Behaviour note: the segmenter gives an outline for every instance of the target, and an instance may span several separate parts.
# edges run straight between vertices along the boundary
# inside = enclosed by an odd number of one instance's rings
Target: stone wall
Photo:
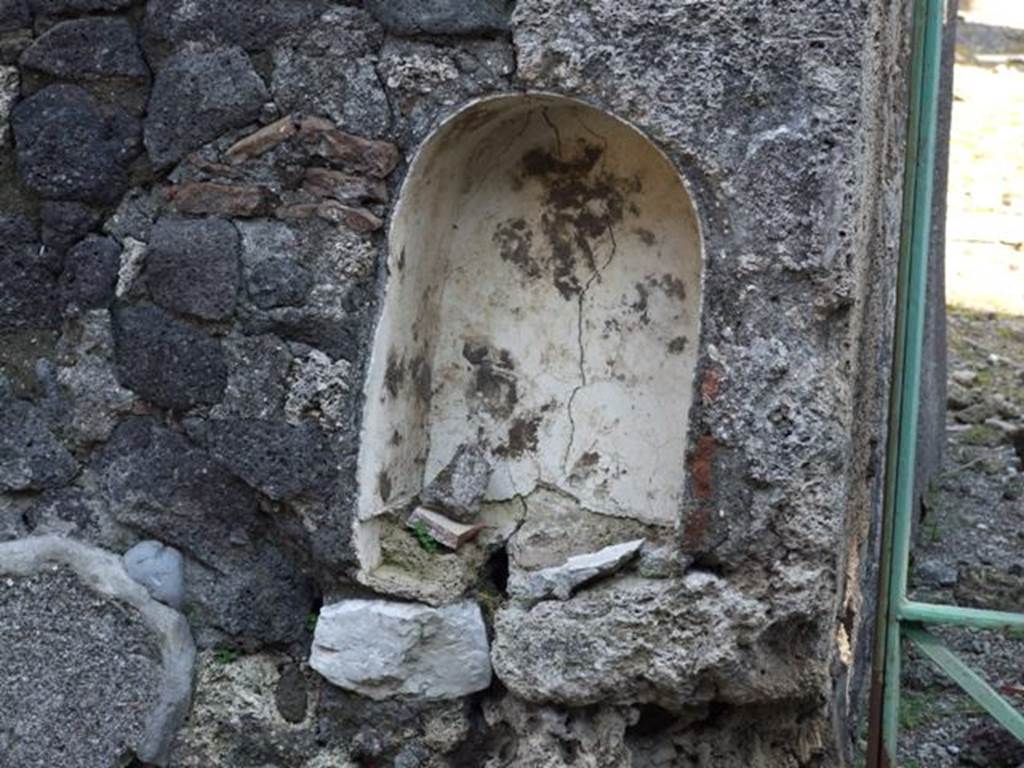
[[[9,700],[30,679],[74,678],[88,649],[118,626],[135,664],[104,663],[120,728],[74,753],[91,768],[146,761],[177,766],[431,766],[829,766],[845,764],[867,651],[899,217],[907,13],[878,0],[704,1],[503,0],[288,0],[0,0],[0,522],[2,587],[0,637],[59,613],[59,635],[37,632],[30,643],[84,644],[49,670],[46,652],[26,652],[0,671],[0,748],[22,768],[55,764],[33,736],[61,703],[43,697]],[[570,424],[550,427],[541,397],[530,416],[492,406],[488,431],[451,438],[478,415],[463,395],[507,403],[550,369],[527,345],[470,344],[453,327],[401,320],[415,292],[389,294],[407,254],[394,243],[473,220],[491,198],[513,206],[517,189],[542,190],[541,212],[483,238],[442,238],[430,254],[493,252],[549,294],[529,326],[580,344],[582,381],[564,383]],[[502,166],[497,145],[408,183],[438,185],[448,213],[431,219],[435,199],[419,190],[409,213],[392,216],[417,153],[437,128],[460,113],[474,131],[473,104],[523,92],[529,120],[551,120],[535,148],[508,140],[519,169],[459,197],[446,189]],[[619,126],[679,175],[678,236],[642,225],[647,163],[629,170],[585,120],[571,131],[544,111],[556,96]],[[198,651],[190,712],[162,709],[161,674],[193,661],[189,647],[163,655],[125,574],[187,620]],[[594,448],[568,441],[562,475],[537,470],[527,491],[513,479],[585,411],[622,417],[634,400],[665,403],[674,431],[647,414],[652,430],[593,428]],[[448,449],[404,466],[401,489],[366,456],[399,432],[370,405],[408,385],[422,396],[397,439],[422,440],[428,413]],[[619,245],[642,261],[661,241],[702,261],[662,276],[601,279]],[[642,446],[661,462],[649,510],[606,455],[665,430],[666,442]],[[460,295],[485,303],[511,283],[483,270]],[[421,342],[433,354],[388,358],[392,327]],[[605,354],[614,395],[586,397],[601,367],[587,349]],[[455,396],[434,362],[461,372],[477,389]],[[598,283],[604,304],[585,317],[586,295]],[[609,497],[586,472],[609,471]],[[83,543],[71,558],[52,536]],[[629,378],[630,344],[644,373]],[[86,719],[65,740],[88,740]]]

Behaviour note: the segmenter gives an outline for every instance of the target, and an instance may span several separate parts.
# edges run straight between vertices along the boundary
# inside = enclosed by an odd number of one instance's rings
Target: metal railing
[[[909,640],[995,719],[1024,743],[1024,716],[926,629],[926,625],[944,625],[993,630],[1024,629],[1024,615],[911,601],[906,597],[915,493],[914,481],[926,294],[935,170],[944,0],[915,0],[909,117],[899,269],[897,283],[897,311],[886,472],[875,661],[872,676],[867,764],[869,768],[890,768],[897,765],[902,644]]]

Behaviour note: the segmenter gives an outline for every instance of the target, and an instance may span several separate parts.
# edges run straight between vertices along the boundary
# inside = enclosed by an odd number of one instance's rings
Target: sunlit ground
[[[960,14],[965,21],[991,28],[1001,27],[1007,32],[974,28],[985,44],[971,47],[960,44],[955,75],[948,208],[946,269],[947,277],[947,302],[953,306],[1024,315],[1024,0],[975,0],[970,10]]]

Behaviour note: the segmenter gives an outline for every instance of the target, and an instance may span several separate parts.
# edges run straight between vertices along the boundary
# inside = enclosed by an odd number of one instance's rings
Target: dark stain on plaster
[[[599,263],[596,247],[599,240],[609,238],[612,256],[616,249],[613,227],[621,223],[627,211],[639,212],[629,198],[642,190],[639,178],[618,177],[598,168],[605,152],[603,147],[581,140],[564,152],[560,143],[556,154],[538,146],[526,152],[520,162],[519,186],[528,179],[543,185],[539,228],[549,252],[544,259],[538,256],[534,247],[534,233],[523,219],[508,219],[497,226],[493,238],[503,260],[515,265],[527,280],[534,281],[547,275],[563,298],[569,300],[582,295],[590,281],[600,274],[606,263]],[[607,262],[611,256],[600,259]]]
[[[634,231],[641,240],[644,245],[650,247],[655,246],[656,238],[653,232],[645,228],[636,228]]]
[[[381,499],[385,503],[389,501],[393,489],[392,486],[392,482],[388,473],[386,470],[381,470],[378,475],[378,493]]]
[[[494,349],[484,342],[466,341],[463,346],[462,355],[472,367],[474,374],[470,381],[468,394],[470,401],[496,419],[507,419],[512,415],[518,402],[518,388],[514,362],[509,351],[505,349]]]
[[[394,349],[388,352],[388,357],[384,380],[386,389],[392,398],[397,398],[404,383],[406,373],[405,368],[404,356],[400,357]]]
[[[535,414],[527,417],[518,417],[510,424],[507,444],[495,450],[496,455],[503,457],[518,457],[530,452],[534,452],[538,449],[539,439],[539,427],[542,422],[542,416]]]
[[[532,257],[532,248],[533,234],[522,217],[509,219],[497,226],[492,239],[498,248],[502,259],[516,266],[527,278],[532,279],[539,277],[542,273],[541,265]]]
[[[688,339],[684,336],[680,336],[672,339],[668,345],[668,350],[670,354],[680,354],[684,352],[688,343]]]
[[[416,395],[421,402],[425,404],[429,403],[431,398],[433,389],[432,380],[432,368],[422,353],[413,358],[410,368],[411,378]]]

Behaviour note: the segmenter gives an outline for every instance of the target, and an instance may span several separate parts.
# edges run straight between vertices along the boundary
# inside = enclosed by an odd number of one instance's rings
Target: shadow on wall
[[[509,95],[476,102],[442,125],[418,152],[400,197],[390,229],[389,282],[373,347],[360,456],[360,499],[356,533],[363,569],[373,569],[379,561],[379,536],[371,520],[418,494],[464,444],[483,450],[494,468],[485,499],[490,502],[527,497],[539,487],[559,489],[585,510],[669,527],[675,525],[683,502],[685,453],[700,321],[702,252],[698,221],[683,181],[668,159],[636,129],[600,110],[577,101],[550,95]]]

